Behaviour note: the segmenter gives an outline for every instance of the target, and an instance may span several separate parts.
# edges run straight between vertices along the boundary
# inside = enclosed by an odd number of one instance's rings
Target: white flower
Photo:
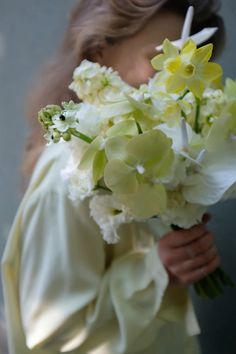
[[[53,130],[50,126],[44,135],[43,135],[45,139],[47,142],[46,146],[47,144],[47,146],[51,145],[54,141],[53,140]]]
[[[182,120],[183,123],[175,126],[169,127],[166,123],[156,126],[154,129],[160,130],[165,133],[168,137],[172,139],[173,143],[172,146],[174,150],[177,154],[181,154],[187,158],[192,158],[186,154],[185,151],[187,151],[191,150],[191,147],[195,147],[198,153],[202,149],[204,145],[201,136],[195,133],[191,127],[186,121]]]
[[[164,213],[160,215],[161,220],[166,224],[169,225],[173,224],[186,229],[191,227],[201,222],[203,214],[206,212],[207,207],[202,205],[189,203],[184,199],[183,195],[180,191],[176,190],[174,191],[169,191],[168,194],[167,208]]]
[[[201,113],[204,117],[208,118],[209,117],[217,118],[221,115],[223,110],[224,110],[226,103],[227,105],[226,97],[222,90],[218,89],[219,90],[210,89],[212,88],[208,88],[204,91],[203,96],[203,103],[201,106]]]
[[[70,111],[65,111],[61,114],[56,114],[56,115],[52,117],[52,122],[54,123],[51,127],[56,129],[61,132],[65,132],[70,128],[76,128],[78,124],[78,122],[74,110],[68,110]]]
[[[166,185],[168,189],[172,189],[171,190],[178,187],[178,186],[183,184],[187,177],[187,171],[191,165],[192,163],[192,161],[191,160],[180,155],[175,155],[175,159],[173,167],[173,172],[171,178],[167,183]]]
[[[236,182],[236,142],[229,144],[227,142],[223,145],[221,145],[219,150],[205,153],[204,159],[196,172],[191,173],[186,179],[184,184],[183,191],[184,197],[191,203],[195,203],[209,206],[215,204],[223,199],[227,192]]]
[[[234,183],[226,192],[223,196],[222,199],[222,201],[230,199],[232,199],[236,198],[236,183]]]
[[[61,170],[61,177],[67,184],[70,199],[74,201],[80,201],[97,193],[93,190],[94,186],[92,178],[92,171],[90,170],[84,170],[82,171],[78,169],[77,165],[74,160],[72,155],[71,155],[67,165],[64,169]]]
[[[116,101],[123,97],[125,92],[128,92],[133,89],[123,81],[117,73],[112,68],[108,68],[104,66],[100,66],[98,63],[94,63],[87,60],[83,60],[80,65],[80,66],[75,69],[73,77],[73,81],[70,85],[69,88],[73,90],[77,94],[79,98],[85,102],[97,104],[102,104],[106,102]]]
[[[131,214],[129,212],[120,202],[116,200],[114,196],[109,195],[105,195],[101,196],[96,195],[91,199],[90,204],[90,211],[91,215],[95,221],[99,226],[102,234],[105,241],[110,244],[117,243],[120,238],[117,231],[120,225],[131,222],[137,219]]]
[[[102,124],[106,121],[101,115],[99,110],[93,105],[87,103],[83,103],[79,108],[76,113],[76,118],[78,122],[77,130],[90,137],[93,137],[99,135],[101,131]]]

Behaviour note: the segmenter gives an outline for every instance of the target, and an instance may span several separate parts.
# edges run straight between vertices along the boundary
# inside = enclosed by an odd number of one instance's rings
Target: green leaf
[[[93,162],[93,181],[95,185],[102,177],[103,177],[105,165],[106,165],[107,161],[104,150],[99,150],[95,155]]]
[[[101,148],[104,142],[104,139],[100,136],[99,136],[93,140],[91,144],[89,144],[88,148],[87,148],[82,157],[79,164],[79,168],[83,170],[86,169],[90,168],[93,163],[93,158],[94,160],[95,155]]]

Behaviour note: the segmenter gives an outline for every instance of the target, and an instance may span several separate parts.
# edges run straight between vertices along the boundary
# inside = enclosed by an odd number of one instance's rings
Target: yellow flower
[[[195,96],[200,98],[205,88],[210,86],[211,82],[215,84],[217,80],[220,82],[222,74],[222,69],[220,65],[209,61],[211,57],[213,48],[213,44],[208,44],[202,47],[198,48],[192,39],[188,40],[184,45],[180,53],[178,50],[167,38],[164,42],[163,48],[164,54],[160,54],[153,58],[152,63],[153,67],[157,70],[163,71],[164,75],[164,82],[168,92],[180,93],[187,89],[189,89]]]

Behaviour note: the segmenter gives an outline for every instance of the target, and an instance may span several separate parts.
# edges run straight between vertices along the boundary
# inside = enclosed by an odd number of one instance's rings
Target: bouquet
[[[188,12],[181,40],[173,43],[166,39],[162,45],[163,52],[154,57],[151,62],[157,72],[154,77],[137,89],[130,86],[121,80],[117,72],[95,63],[85,60],[75,69],[73,80],[70,87],[79,97],[81,103],[63,102],[62,106],[48,105],[39,112],[39,120],[46,131],[45,137],[49,144],[68,141],[71,146],[71,158],[62,173],[68,184],[70,197],[78,201],[90,197],[90,207],[91,215],[99,226],[104,239],[109,243],[119,242],[119,225],[135,221],[143,221],[156,217],[174,228],[188,228],[200,222],[208,207],[226,199],[236,197],[236,83],[228,78],[224,86],[222,82],[222,68],[214,62],[210,62],[213,46],[209,44],[197,48],[196,39],[206,35],[207,30],[203,30],[195,40],[187,35],[191,24],[192,8]],[[228,275],[220,268],[193,285],[199,296],[213,298],[222,292],[222,286],[234,286]]]

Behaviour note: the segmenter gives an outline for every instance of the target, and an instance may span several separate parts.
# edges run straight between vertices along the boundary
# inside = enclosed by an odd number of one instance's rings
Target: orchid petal
[[[220,201],[223,196],[236,181],[236,143],[226,144],[222,147],[220,151],[213,152],[207,153],[202,163],[202,167],[198,173],[198,174],[191,176],[186,180],[186,184],[183,190],[183,194],[187,201],[198,204],[205,205],[212,205]]]
[[[165,210],[166,206],[166,194],[165,189],[162,184],[157,185],[141,184],[138,188],[136,193],[131,197],[127,195],[119,195],[118,197],[120,201],[130,208],[132,214],[139,218],[149,218],[153,216],[157,215]]]
[[[107,164],[104,170],[104,179],[106,186],[110,189],[115,193],[120,194],[129,194],[129,195],[136,192],[138,183],[137,184],[137,180],[134,169],[130,167],[122,161],[120,160],[112,160],[107,163]]]

